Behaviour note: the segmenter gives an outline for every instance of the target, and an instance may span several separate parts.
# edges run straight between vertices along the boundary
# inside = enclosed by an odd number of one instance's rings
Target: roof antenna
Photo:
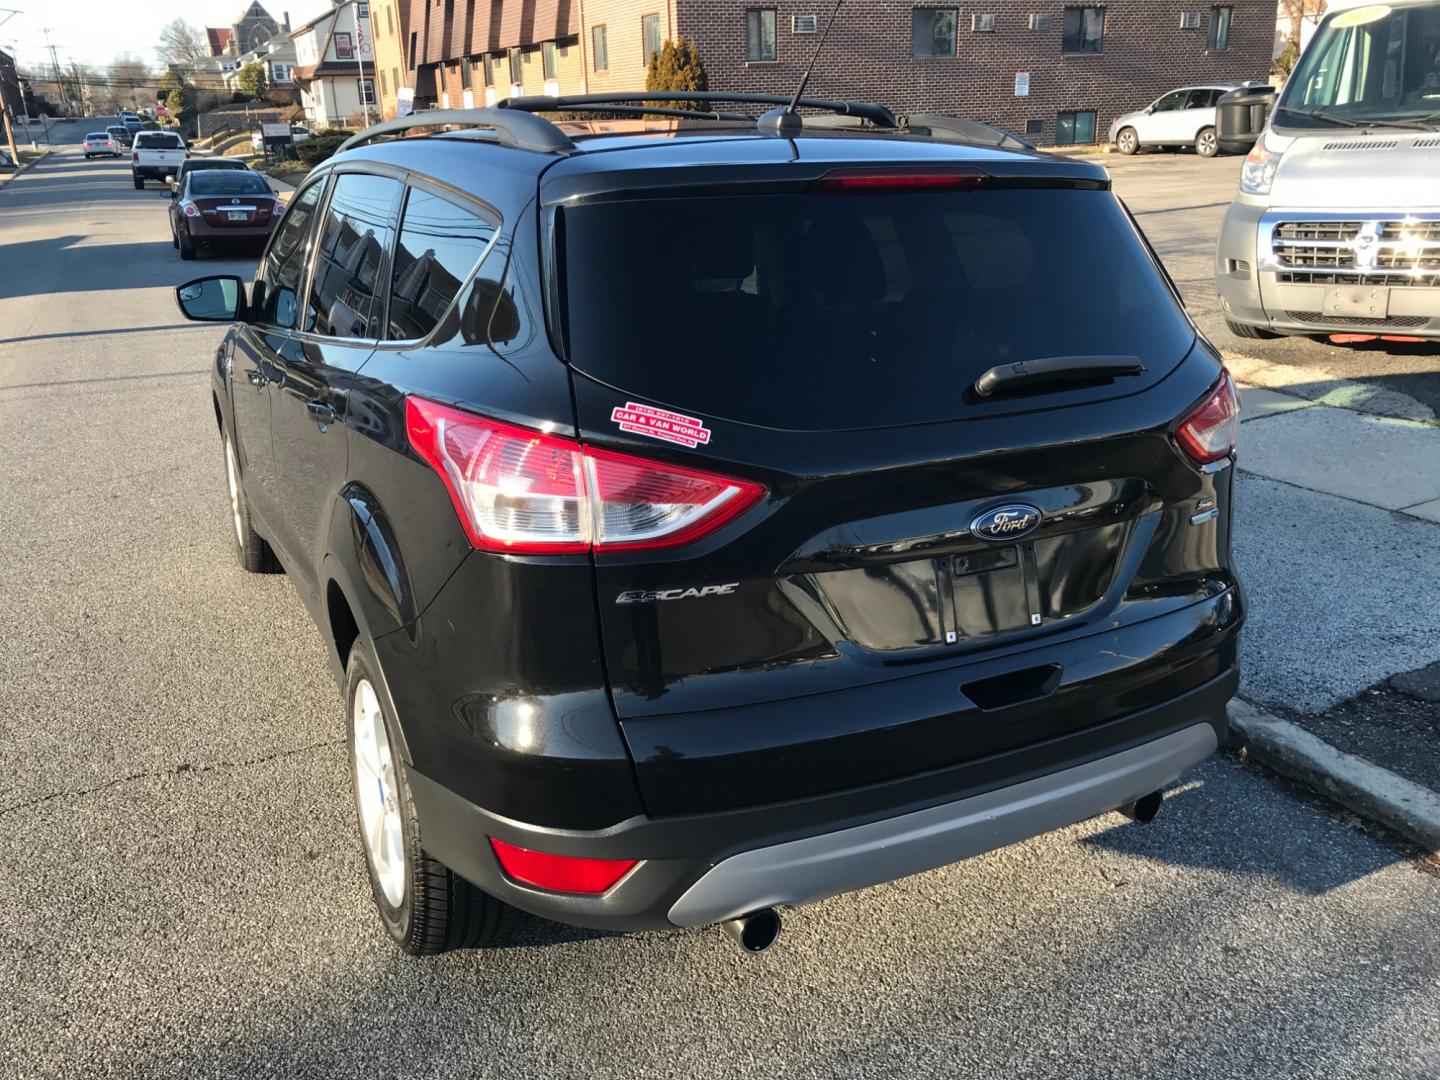
[[[760,130],[785,137],[797,135],[803,128],[803,120],[796,110],[798,106],[829,33],[844,0],[836,0],[835,5],[817,43],[815,50],[788,107],[772,109],[762,114],[757,123]]]

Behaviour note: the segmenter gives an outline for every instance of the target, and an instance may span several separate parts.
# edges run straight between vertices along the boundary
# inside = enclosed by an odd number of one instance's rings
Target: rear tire
[[[142,190],[144,187],[144,180],[137,176],[132,176],[134,187],[137,190]]]
[[[176,238],[176,246],[178,247],[181,259],[185,261],[191,261],[197,258],[197,250],[188,240],[177,233]]]
[[[1137,132],[1131,127],[1125,127],[1116,136],[1116,148],[1122,155],[1133,155],[1137,153],[1140,147]]]
[[[390,937],[404,952],[420,956],[489,944],[504,934],[516,910],[472,885],[425,852],[394,723],[384,699],[373,650],[363,636],[356,640],[347,662],[345,688],[347,738],[361,842],[375,906]]]
[[[1194,148],[1197,155],[1204,158],[1212,158],[1218,154],[1218,141],[1214,127],[1207,127],[1200,130],[1195,139]]]
[[[1227,319],[1226,324],[1227,328],[1232,335],[1238,338],[1253,340],[1266,340],[1279,338],[1284,335],[1259,327],[1237,323]]]
[[[253,529],[238,463],[238,456],[228,432],[222,428],[228,492],[230,504],[232,532],[237,559],[244,570],[251,573],[264,573],[274,571],[279,565],[269,544]]]

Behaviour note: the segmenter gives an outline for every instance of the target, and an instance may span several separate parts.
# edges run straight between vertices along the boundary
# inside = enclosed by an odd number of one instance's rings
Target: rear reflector
[[[1222,377],[1202,403],[1181,422],[1176,431],[1177,442],[1190,458],[1200,464],[1208,464],[1230,455],[1235,450],[1239,421],[1239,402],[1233,381],[1228,371],[1222,371]]]
[[[852,168],[829,170],[816,184],[817,192],[838,193],[878,192],[904,190],[948,190],[973,189],[983,186],[990,178],[983,171],[969,167],[938,169],[931,167],[887,169]]]
[[[506,875],[516,882],[555,892],[586,894],[599,894],[608,890],[636,865],[638,860],[590,859],[542,853],[490,838],[490,844]]]
[[[698,470],[585,446],[576,441],[504,423],[411,396],[406,405],[407,431],[412,448],[441,475],[472,545],[478,549],[514,553],[554,554],[666,547],[687,543],[718,529],[753,505],[766,492],[763,485]]]

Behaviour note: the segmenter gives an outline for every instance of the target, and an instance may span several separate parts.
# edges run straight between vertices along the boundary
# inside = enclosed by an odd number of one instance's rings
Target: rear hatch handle
[[[986,398],[1016,389],[1028,383],[1089,381],[1120,376],[1132,376],[1144,373],[1146,367],[1137,356],[1076,355],[1039,358],[995,366],[981,374],[972,387],[977,397]]]

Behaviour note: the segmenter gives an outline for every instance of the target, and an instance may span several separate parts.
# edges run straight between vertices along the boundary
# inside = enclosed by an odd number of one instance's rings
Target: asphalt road
[[[611,1076],[1438,1077],[1440,1065],[1440,880],[1397,849],[1232,760],[1216,757],[1185,780],[1150,827],[1108,816],[950,868],[787,913],[785,936],[765,958],[746,958],[715,930],[604,936],[527,920],[507,947],[418,962],[395,953],[371,912],[351,812],[338,696],[325,671],[320,639],[283,577],[244,576],[229,551],[220,454],[207,397],[206,367],[221,332],[179,321],[170,287],[200,272],[250,272],[252,263],[209,258],[183,265],[170,247],[160,189],[134,192],[124,162],[86,162],[67,149],[0,191],[0,895],[0,1077]]]

